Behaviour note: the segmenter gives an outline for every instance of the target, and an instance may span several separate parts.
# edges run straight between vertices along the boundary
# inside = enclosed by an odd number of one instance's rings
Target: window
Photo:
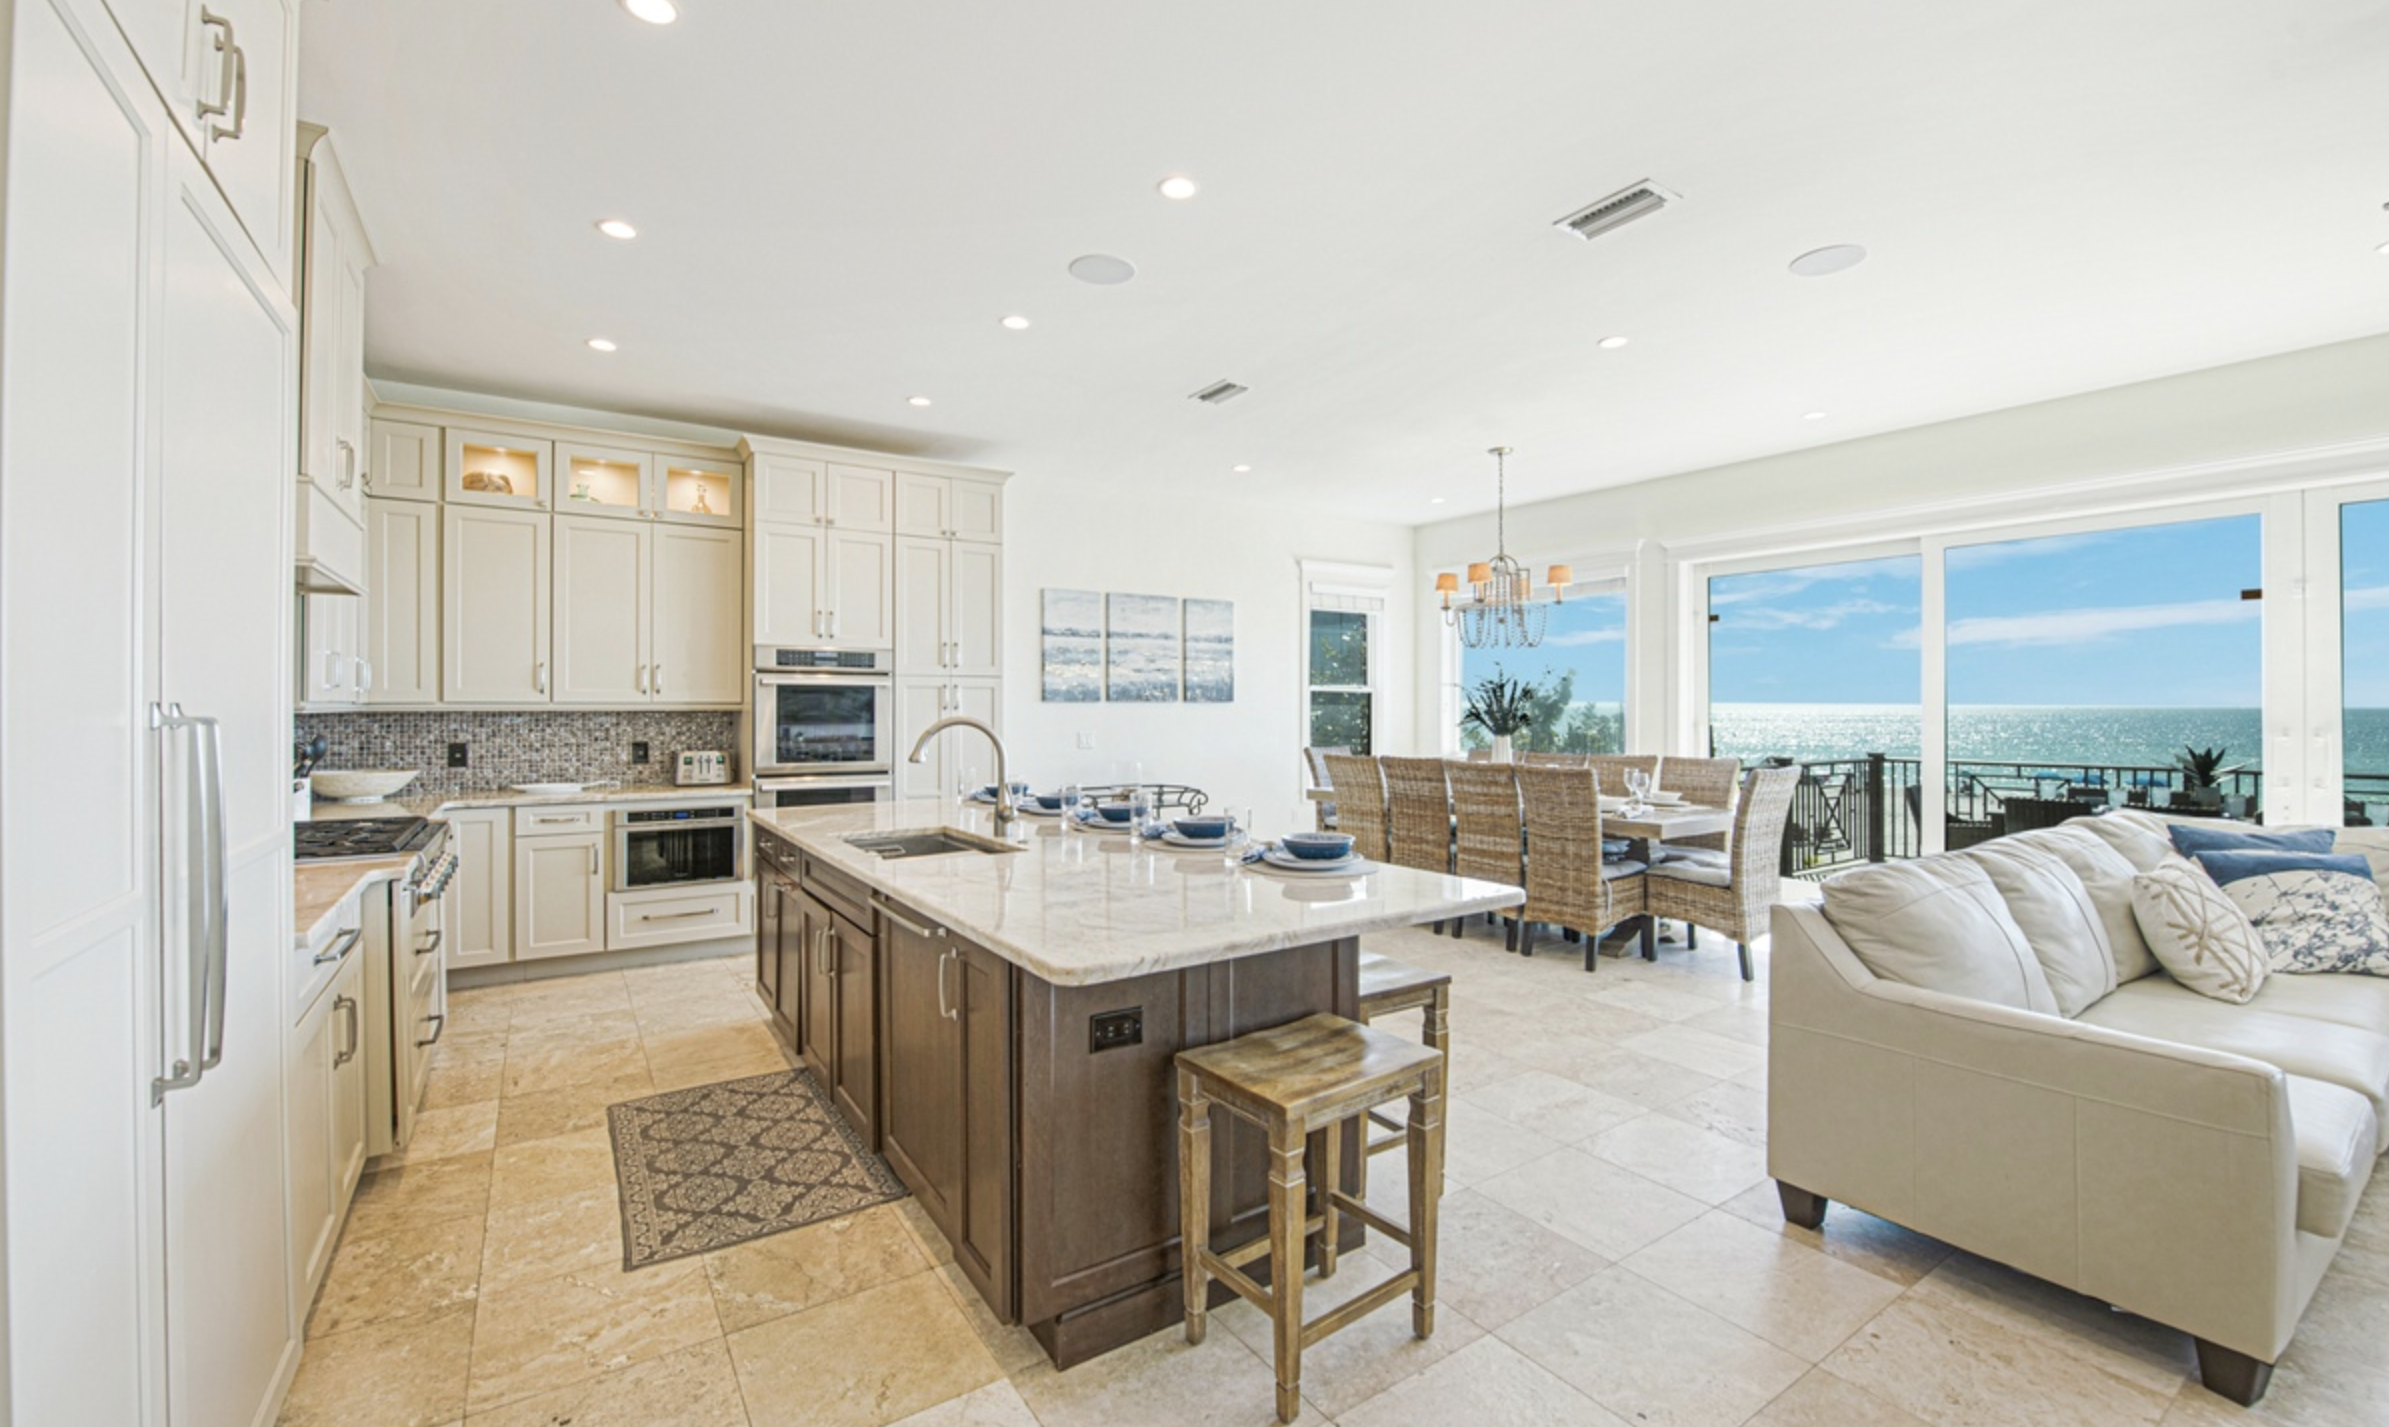
[[[2389,827],[2389,500],[2345,503],[2340,509],[2342,608],[2341,644],[2343,784],[2342,825],[2353,827]]]
[[[1543,605],[1547,623],[1542,644],[1530,649],[1460,649],[1461,707],[1470,691],[1497,674],[1528,681],[1536,688],[1533,724],[1512,739],[1514,750],[1602,753],[1623,751],[1626,666],[1626,598],[1623,590],[1573,592],[1567,601]],[[1464,723],[1458,729],[1459,745],[1467,750],[1490,747],[1490,735]]]
[[[1359,755],[1374,753],[1383,615],[1392,571],[1371,567],[1304,564],[1305,741],[1312,747],[1344,747]]]

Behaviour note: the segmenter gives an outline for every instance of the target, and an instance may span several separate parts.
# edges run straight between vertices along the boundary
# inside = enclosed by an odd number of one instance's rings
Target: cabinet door
[[[713,462],[659,455],[654,460],[654,477],[648,507],[657,519],[675,523],[736,527],[745,523],[741,501],[742,467],[734,461]]]
[[[290,1302],[301,1305],[309,1303],[336,1244],[341,1212],[335,1180],[334,1117],[335,1056],[349,1033],[348,1017],[337,1009],[334,995],[322,994],[293,1030],[284,1069],[284,1168],[290,1216]]]
[[[551,517],[539,512],[452,505],[445,508],[442,540],[444,574],[441,625],[444,698],[449,703],[540,704],[549,702]]]
[[[951,712],[976,718],[1001,732],[1001,721],[999,717],[999,683],[987,680],[956,680],[947,685],[947,706]],[[964,732],[952,735],[962,739],[975,736]],[[991,767],[984,781],[993,781]]]
[[[357,702],[364,672],[358,658],[358,600],[355,596],[311,594],[299,597],[299,644],[302,651],[297,692],[299,702],[311,709],[351,707]]]
[[[782,879],[776,876],[758,857],[755,989],[760,1000],[777,1015],[779,983],[779,946]]]
[[[842,529],[886,534],[893,532],[893,475],[892,471],[831,464],[827,466],[825,478],[826,516],[828,524]]]
[[[412,423],[376,420],[369,423],[369,447],[366,464],[366,481],[372,495],[383,498],[418,501],[438,501],[442,494],[443,437],[440,428]]]
[[[559,515],[554,518],[554,701],[560,704],[626,705],[648,700],[650,661],[647,612],[652,600],[652,540],[647,526],[619,519]]]
[[[337,410],[346,388],[338,375],[342,352],[340,275],[353,245],[344,210],[322,192],[332,181],[328,141],[317,138],[317,152],[303,166],[308,183],[308,207],[300,289],[302,297],[299,475],[329,492],[342,507],[356,514],[353,500],[358,454],[339,449],[344,426]]]
[[[682,704],[741,704],[747,694],[750,658],[741,640],[741,600],[744,594],[743,543],[736,531],[658,523],[650,531],[654,557],[649,690],[658,702]]]
[[[955,541],[950,550],[950,672],[961,677],[998,677],[1002,672],[1001,648],[1002,610],[1002,547],[974,542]]]
[[[809,924],[802,894],[792,880],[778,878],[774,898],[776,904],[773,988],[769,1003],[791,1051],[800,1051],[802,1041],[803,1009],[807,989],[805,941]]]
[[[947,477],[900,471],[894,475],[895,528],[896,534],[947,538],[951,528],[949,499],[952,483]]]
[[[941,538],[898,536],[894,545],[895,574],[896,672],[900,675],[940,675],[948,670],[952,654],[952,542]]]
[[[603,832],[519,838],[516,842],[515,952],[518,959],[531,959],[604,950]]]
[[[360,644],[374,676],[365,701],[374,704],[432,704],[440,699],[440,660],[439,511],[436,505],[415,501],[375,498],[366,500],[368,597],[357,601],[364,629]]]
[[[950,731],[933,741],[918,764],[899,758],[893,765],[898,800],[952,797],[961,771],[956,747],[960,739],[977,736],[965,731]],[[900,750],[909,750],[922,731],[948,712],[949,686],[937,678],[899,678],[894,681],[894,745]],[[992,769],[992,752],[980,762]]]
[[[450,968],[504,963],[512,959],[512,840],[510,812],[506,809],[458,810],[447,815],[459,867],[444,898],[445,961]]]
[[[836,917],[815,898],[801,898],[803,988],[799,996],[798,1047],[801,1062],[826,1091],[834,1090],[836,1032],[834,962],[829,941]]]
[[[561,488],[555,511],[580,516],[608,516],[620,519],[642,519],[650,513],[655,459],[649,452],[562,441],[555,448]]]
[[[449,427],[444,432],[445,498],[451,502],[523,509],[550,509],[552,502],[551,481],[554,443],[500,432]]]
[[[754,530],[753,627],[757,645],[811,646],[825,641],[827,626],[821,601],[826,531],[812,525],[758,525]]]
[[[360,1180],[367,1157],[367,1106],[362,1009],[364,955],[351,953],[332,989],[334,1047],[332,1057],[331,1117],[332,1179],[336,1209],[334,1233]]]
[[[953,1239],[963,1177],[963,1154],[960,1045],[951,1016],[952,997],[951,940],[925,935],[883,916],[885,994],[882,1027],[886,1071],[882,1152],[937,1225]]]
[[[884,534],[854,533],[840,527],[828,531],[824,609],[829,619],[827,644],[832,647],[883,650],[893,645],[892,588],[892,537]]]
[[[295,99],[299,0],[213,0],[204,8],[221,18],[221,32],[234,53],[228,58],[218,56],[215,26],[202,26],[198,77],[229,105],[230,112],[200,120],[206,164],[244,228],[288,292],[296,224],[297,200]]]
[[[759,524],[766,522],[821,523],[828,513],[825,463],[816,460],[759,454],[752,459],[749,472],[753,493],[753,520]]]
[[[957,478],[951,484],[949,511],[949,531],[955,539],[994,543],[1002,541],[1002,487],[1000,483]]]
[[[960,1195],[947,1230],[957,1264],[1002,1319],[1015,1313],[1012,1146],[1013,1047],[1012,966],[994,953],[968,942],[956,942],[949,972],[954,1012],[951,1031],[958,1039],[956,1095],[960,1103],[962,1172],[957,1183]]]
[[[867,1146],[876,1149],[879,1143],[877,989],[876,944],[870,934],[840,916],[832,920],[829,945],[834,971],[836,1009],[833,1060],[833,1101]]]

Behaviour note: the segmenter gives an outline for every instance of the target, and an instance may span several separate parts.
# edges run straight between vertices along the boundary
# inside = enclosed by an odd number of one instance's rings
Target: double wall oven
[[[756,675],[750,764],[757,808],[880,802],[892,796],[894,694],[886,653],[874,651],[805,649],[761,646],[755,650]]]

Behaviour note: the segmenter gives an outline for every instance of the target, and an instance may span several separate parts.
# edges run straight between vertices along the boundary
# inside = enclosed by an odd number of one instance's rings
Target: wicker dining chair
[[[1737,942],[1742,979],[1754,980],[1749,940],[1765,930],[1779,889],[1781,847],[1793,793],[1803,770],[1796,766],[1752,769],[1744,778],[1729,847],[1726,852],[1692,852],[1650,868],[1646,907],[1653,917],[1679,919],[1725,933]]]
[[[1584,939],[1586,971],[1596,969],[1600,939],[1613,928],[1646,912],[1646,876],[1642,862],[1604,860],[1599,792],[1589,770],[1528,765],[1517,769],[1526,846],[1525,875],[1526,902],[1519,912],[1518,950],[1531,957],[1536,925],[1551,925],[1578,932]],[[1644,956],[1655,956],[1653,928],[1646,918],[1642,930]]]
[[[1743,768],[1739,758],[1696,758],[1667,756],[1660,767],[1660,784],[1667,790],[1681,794],[1688,801],[1705,807],[1732,808]],[[1724,851],[1728,845],[1727,833],[1687,836],[1659,844],[1653,848],[1655,860],[1661,862],[1693,850]]]
[[[1518,762],[1529,766],[1584,768],[1589,768],[1591,755],[1585,754],[1535,751],[1518,754]]]
[[[1444,759],[1385,757],[1378,760],[1383,770],[1388,798],[1389,861],[1397,866],[1448,874],[1451,869],[1451,804]],[[1438,922],[1433,929],[1440,931],[1457,923]]]
[[[1312,786],[1320,790],[1332,791],[1334,785],[1325,760],[1330,755],[1346,755],[1352,751],[1348,746],[1307,746],[1302,750],[1306,773]],[[1316,829],[1320,831],[1339,831],[1337,804],[1331,800],[1320,800],[1313,803]]]
[[[1331,786],[1336,790],[1337,830],[1354,836],[1354,851],[1369,860],[1382,862],[1388,860],[1387,796],[1377,759],[1366,756],[1327,752],[1322,758]]]
[[[1623,774],[1631,769],[1655,775],[1660,771],[1660,755],[1601,754],[1589,756],[1589,763],[1594,772],[1601,793],[1613,797],[1625,796],[1627,792]]]
[[[1523,833],[1517,770],[1512,764],[1452,762],[1446,768],[1455,813],[1454,868],[1459,875],[1512,886],[1524,884]],[[1508,923],[1506,943],[1515,950],[1519,923],[1513,918],[1504,918]]]

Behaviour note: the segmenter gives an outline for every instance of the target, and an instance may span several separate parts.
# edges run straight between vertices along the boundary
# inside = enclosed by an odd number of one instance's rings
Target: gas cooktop
[[[397,856],[415,851],[430,842],[436,833],[431,821],[418,815],[401,817],[305,821],[294,825],[295,856],[300,860],[353,859]]]

